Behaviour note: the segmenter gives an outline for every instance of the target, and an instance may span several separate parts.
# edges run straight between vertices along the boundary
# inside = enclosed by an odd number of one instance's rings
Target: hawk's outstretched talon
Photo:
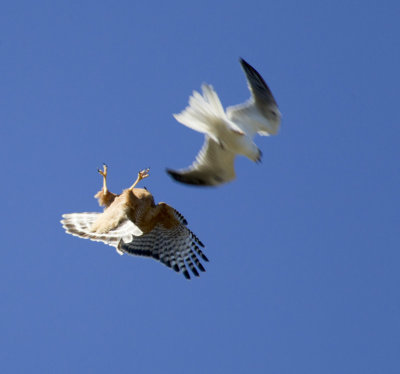
[[[104,162],[103,165],[103,170],[99,169],[97,169],[98,173],[103,176],[103,192],[105,195],[108,191],[106,182],[107,174],[107,170],[108,168],[106,164]]]
[[[97,170],[100,175],[102,175],[105,179],[107,176],[107,171],[108,167],[104,162],[103,164],[103,170],[102,170],[98,168]]]
[[[132,186],[130,188],[131,192],[139,182],[143,179],[149,177],[149,168],[146,169],[144,169],[138,172],[138,176],[136,180]]]
[[[149,176],[149,172],[150,168],[146,168],[148,169],[144,169],[140,171],[139,170],[138,177],[141,179],[147,178]]]

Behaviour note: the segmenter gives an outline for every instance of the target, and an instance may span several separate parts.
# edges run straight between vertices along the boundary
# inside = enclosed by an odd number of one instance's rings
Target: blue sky
[[[205,1],[199,2],[17,1],[0,6],[0,122],[2,255],[0,265],[1,324],[0,368],[3,373],[42,372],[73,373],[396,373],[400,372],[399,227],[399,99],[399,2],[319,1]],[[142,183],[154,194],[156,201],[166,201],[184,214],[193,230],[206,245],[207,273],[189,282],[153,260],[117,255],[111,247],[65,235],[59,222],[62,213],[99,210],[93,196],[102,183],[96,170],[105,161],[109,166],[109,188],[116,193],[131,184],[140,168],[151,166],[151,176]],[[281,133],[275,137],[255,139],[264,156],[261,166],[241,157],[236,160],[237,181],[217,189],[199,189],[174,183],[164,172],[165,167],[178,168],[188,166],[203,143],[203,136],[177,123],[171,115],[185,108],[189,94],[204,82],[213,84],[225,106],[242,102],[250,96],[237,58],[244,57],[261,73],[271,88],[283,114]]]

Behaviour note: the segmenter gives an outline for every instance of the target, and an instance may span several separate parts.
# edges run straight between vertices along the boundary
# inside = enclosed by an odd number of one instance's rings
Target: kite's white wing
[[[206,136],[205,141],[193,164],[189,168],[177,171],[169,169],[166,171],[176,180],[187,184],[207,186],[217,185],[228,182],[235,179],[234,160],[236,154],[224,148],[219,144],[218,144],[212,139]]]
[[[249,89],[252,95],[250,99],[244,103],[226,108],[227,117],[245,132],[249,136],[253,136],[257,133],[261,135],[273,135],[277,133],[280,126],[281,116],[276,102],[271,91],[259,73],[249,64],[241,58],[240,62],[245,73]]]

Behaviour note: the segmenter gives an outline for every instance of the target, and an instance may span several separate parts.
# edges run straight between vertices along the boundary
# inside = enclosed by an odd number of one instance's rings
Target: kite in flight
[[[167,204],[162,202],[155,204],[152,194],[145,189],[135,188],[138,182],[149,176],[149,169],[140,171],[134,184],[119,195],[110,192],[107,187],[107,167],[105,164],[102,170],[98,170],[103,177],[103,188],[95,195],[100,205],[105,207],[103,212],[64,214],[61,222],[67,233],[84,238],[103,242],[116,248],[117,252],[122,255],[123,253],[151,257],[159,261],[178,272],[182,272],[186,278],[191,279],[186,265],[195,276],[199,276],[198,270],[205,271],[198,257],[205,261],[209,261],[199,247],[205,247],[194,233],[186,227],[187,221],[179,212]]]
[[[217,94],[211,85],[202,84],[203,95],[195,91],[189,99],[189,105],[179,114],[174,115],[175,119],[182,124],[194,130],[205,134],[205,141],[193,164],[186,169],[178,170],[167,169],[168,174],[177,181],[188,184],[203,186],[214,186],[232,181],[235,177],[234,160],[236,155],[243,155],[256,162],[260,162],[262,153],[253,141],[255,134],[267,136],[277,134],[281,120],[281,115],[271,91],[259,73],[249,64],[244,59],[239,60],[246,75],[248,86],[251,93],[250,99],[244,103],[224,109]]]

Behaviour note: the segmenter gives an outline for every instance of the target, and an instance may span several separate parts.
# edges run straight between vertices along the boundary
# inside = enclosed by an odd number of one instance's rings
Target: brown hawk
[[[191,279],[187,266],[195,276],[199,276],[198,270],[206,271],[198,258],[208,262],[208,260],[199,247],[205,247],[192,231],[187,228],[187,221],[179,212],[164,202],[155,204],[153,196],[147,189],[135,188],[138,182],[149,176],[149,169],[140,171],[134,184],[119,195],[110,192],[107,187],[107,167],[105,164],[103,170],[98,170],[103,177],[103,187],[95,196],[99,202],[100,206],[104,206],[104,212],[89,212],[64,214],[61,222],[67,233],[95,241],[100,241],[116,248],[119,254],[127,253],[133,255],[152,257],[178,272],[182,272],[186,278]]]

